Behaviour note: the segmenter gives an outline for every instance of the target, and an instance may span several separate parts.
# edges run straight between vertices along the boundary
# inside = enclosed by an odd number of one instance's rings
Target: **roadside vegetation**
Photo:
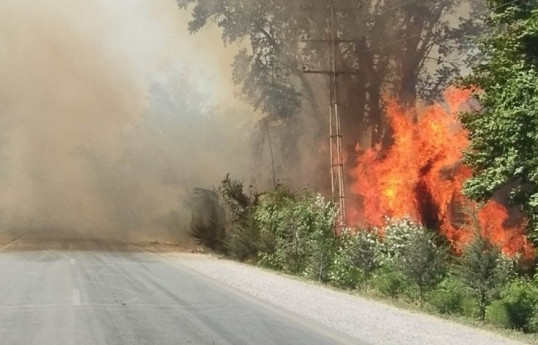
[[[313,279],[338,288],[357,291],[383,298],[395,299],[413,304],[425,311],[467,317],[499,327],[533,333],[538,331],[538,278],[525,262],[503,255],[500,249],[483,237],[479,228],[473,228],[475,236],[460,254],[448,247],[435,231],[425,228],[409,219],[387,219],[384,229],[344,229],[337,235],[334,231],[336,208],[319,195],[307,190],[296,190],[280,185],[262,194],[249,194],[241,183],[227,176],[216,190],[196,193],[198,209],[193,209],[192,234],[204,245],[231,258],[287,273]]]
[[[538,278],[535,259],[518,256],[508,257],[486,237],[476,214],[470,211],[467,229],[473,236],[460,251],[451,248],[437,229],[429,229],[408,219],[386,219],[383,228],[339,229],[336,235],[334,225],[337,211],[334,205],[312,191],[295,189],[282,185],[260,194],[245,191],[242,183],[227,176],[216,190],[199,190],[194,194],[192,233],[200,242],[216,251],[237,259],[291,274],[307,277],[343,289],[363,291],[378,296],[406,301],[424,310],[470,318],[499,327],[530,333],[538,333]],[[470,146],[463,162],[473,169],[473,175],[462,188],[465,195],[479,205],[494,198],[507,205],[518,207],[527,221],[527,233],[534,246],[538,244],[538,3],[532,0],[516,1],[490,0],[488,4],[490,14],[485,24],[488,28],[480,41],[479,49],[484,58],[474,63],[471,75],[458,81],[459,87],[475,89],[476,110],[460,115],[461,123],[469,133]]]

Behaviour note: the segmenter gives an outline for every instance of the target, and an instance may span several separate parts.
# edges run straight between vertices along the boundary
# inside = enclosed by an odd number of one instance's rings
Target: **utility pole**
[[[303,66],[303,73],[328,75],[330,78],[330,95],[329,118],[330,171],[332,195],[333,200],[339,208],[338,221],[336,226],[336,230],[346,227],[345,184],[344,156],[343,153],[341,120],[339,110],[339,100],[338,77],[344,75],[358,74],[358,71],[339,71],[337,64],[337,50],[340,44],[354,42],[357,40],[349,40],[339,39],[336,20],[336,13],[344,10],[337,10],[333,2],[328,8],[330,17],[329,20],[328,37],[321,39],[311,39],[304,37],[301,39],[306,42],[318,42],[328,44],[330,48],[329,55],[329,69],[325,70],[311,70]]]
[[[275,164],[273,150],[271,138],[269,130],[269,122],[266,118],[265,123],[265,127],[266,133],[268,140],[270,156],[271,160],[272,174],[273,188],[276,188],[277,182],[276,177]]]

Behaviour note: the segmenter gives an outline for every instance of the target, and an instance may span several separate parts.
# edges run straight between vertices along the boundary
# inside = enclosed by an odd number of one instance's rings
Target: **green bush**
[[[536,330],[535,323],[538,308],[538,287],[531,281],[524,279],[518,278],[513,280],[510,284],[505,287],[501,293],[501,299],[494,302],[495,306],[488,309],[486,316],[487,320],[499,326],[521,330],[525,332],[532,332]]]
[[[253,208],[256,200],[246,195],[243,189],[243,184],[227,175],[216,190],[196,188],[191,198],[190,204],[192,213],[191,228],[191,234],[204,245],[219,252],[227,254],[236,259],[244,260],[256,257],[260,243],[260,234],[253,215]]]
[[[245,225],[249,220],[249,218],[253,201],[244,191],[244,187],[242,182],[231,178],[228,173],[217,189],[217,192],[219,196],[219,202],[225,211],[228,228],[229,228],[237,224]]]
[[[535,312],[534,314],[529,320],[527,327],[529,333],[538,333],[538,312]]]
[[[414,301],[425,301],[439,312],[444,314],[457,313],[486,320],[497,326],[531,332],[538,332],[538,277],[533,281],[521,278],[515,279],[505,284],[513,274],[514,261],[507,258],[478,231],[457,262],[454,270],[446,275],[447,251],[437,245],[438,241],[434,234],[409,219],[388,220],[383,236],[379,236],[377,231],[359,231],[355,234],[344,232],[338,239],[334,234],[334,224],[337,213],[334,204],[325,202],[321,196],[307,191],[297,193],[281,185],[265,194],[257,196],[246,196],[241,183],[226,176],[217,190],[196,189],[191,200],[192,215],[191,232],[202,244],[240,260],[255,260],[260,265],[330,283],[338,287],[352,289],[364,287],[384,296],[409,298]]]
[[[412,236],[415,232],[420,231],[420,227],[409,218],[404,218],[402,219],[387,219],[383,233],[382,240],[382,244],[380,248],[380,254],[381,264],[384,266],[393,266],[399,258],[403,255],[403,251],[410,241]]]
[[[338,249],[334,257],[331,271],[329,275],[329,279],[333,285],[340,287],[353,289],[364,284],[371,276],[374,271],[380,267],[378,255],[378,250],[379,242],[377,233],[359,230],[356,234],[346,233],[341,234]]]
[[[469,296],[464,292],[464,288],[461,283],[455,278],[451,276],[447,276],[436,286],[434,290],[429,293],[427,297],[427,302],[435,307],[437,311],[443,314],[464,313],[465,301],[469,299]]]
[[[254,218],[259,228],[260,238],[260,246],[258,254],[258,264],[265,267],[279,270],[283,270],[285,255],[279,250],[283,247],[282,238],[286,232],[286,225],[290,216],[289,211],[296,200],[295,194],[288,188],[279,184],[276,188],[264,194],[260,195],[259,200],[254,211]]]
[[[353,289],[357,287],[361,278],[361,273],[357,268],[350,264],[347,254],[344,248],[340,247],[337,252],[334,256],[333,261],[330,272],[328,277],[331,284],[337,287],[347,289]]]
[[[475,237],[465,249],[462,255],[459,259],[457,273],[461,281],[466,287],[468,291],[476,296],[478,303],[478,308],[477,312],[480,320],[484,321],[487,307],[499,294],[505,284],[513,272],[513,261],[503,255],[500,249],[494,245],[486,238],[482,234],[478,227],[475,232]]]
[[[226,251],[232,258],[243,261],[256,258],[260,247],[260,237],[259,230],[252,214],[248,221],[241,224],[233,224],[230,229],[226,237],[225,248],[226,246]]]
[[[436,245],[436,240],[435,235],[423,227],[415,223],[407,218],[399,220],[389,220],[385,229],[385,232],[380,249],[381,264],[385,269],[398,272],[410,286],[405,290],[409,294],[416,294],[420,302],[423,303],[426,292],[434,286],[441,279],[444,272],[444,264],[446,251]]]
[[[380,294],[394,298],[402,296],[408,292],[408,282],[406,282],[405,278],[400,272],[384,268],[379,270],[374,273],[369,281],[369,287]]]
[[[192,212],[191,225],[191,235],[197,239],[202,244],[212,249],[219,251],[224,251],[225,233],[225,214],[224,210],[219,202],[219,195],[214,191],[201,188],[196,188],[191,197],[190,207]]]
[[[379,257],[379,246],[380,244],[377,232],[373,232],[364,230],[359,230],[356,234],[352,235],[345,249],[346,256],[351,266],[359,270],[366,279],[370,277],[374,271],[378,269],[381,265]]]
[[[255,217],[260,229],[260,235],[264,244],[259,253],[259,264],[269,267],[282,270],[289,273],[304,275],[316,279],[324,281],[328,279],[328,273],[336,248],[336,240],[333,233],[336,210],[332,203],[326,203],[321,196],[305,191],[296,195],[283,186],[278,186],[275,190],[260,196],[255,212]]]
[[[513,328],[513,324],[508,311],[503,301],[499,300],[495,300],[486,308],[485,319],[487,322],[492,324],[498,327],[507,328]]]

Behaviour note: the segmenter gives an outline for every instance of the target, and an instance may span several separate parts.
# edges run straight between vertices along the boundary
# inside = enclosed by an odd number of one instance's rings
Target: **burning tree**
[[[375,1],[338,0],[332,3],[338,10],[337,31],[340,37],[351,39],[338,47],[338,63],[343,70],[358,70],[358,75],[341,79],[341,104],[343,112],[344,145],[349,156],[355,153],[356,137],[364,138],[375,145],[381,142],[388,128],[385,123],[383,94],[391,94],[403,104],[413,105],[418,97],[428,100],[436,99],[451,78],[458,74],[461,67],[461,49],[465,44],[464,35],[475,31],[477,27],[473,13],[480,9],[481,0],[466,1],[458,0],[410,1],[403,0]],[[177,0],[182,9],[194,4],[190,30],[195,33],[210,23],[216,23],[223,31],[223,42],[228,43],[245,40],[248,46],[237,54],[234,65],[234,79],[243,89],[243,93],[252,104],[274,121],[285,120],[286,128],[302,106],[322,124],[325,118],[324,111],[318,101],[321,97],[313,80],[305,77],[301,66],[323,66],[327,60],[326,48],[322,44],[301,42],[300,36],[319,38],[327,37],[328,18],[327,1],[241,0]],[[289,133],[291,139],[297,136],[297,127]],[[318,134],[325,133],[324,127],[320,127]],[[471,14],[467,19],[463,18],[465,13]]]
[[[446,102],[428,107],[422,112],[415,109],[405,109],[395,103],[388,107],[388,115],[394,136],[394,143],[387,151],[377,148],[369,149],[358,158],[356,167],[350,172],[354,178],[352,191],[356,197],[356,203],[349,206],[348,212],[351,224],[383,226],[385,216],[400,218],[408,216],[430,228],[439,229],[458,252],[471,239],[472,233],[465,224],[466,216],[462,210],[467,201],[461,192],[463,184],[472,174],[471,169],[462,163],[463,152],[468,146],[468,133],[463,129],[456,116],[469,99],[471,92],[452,89],[445,93]],[[530,255],[531,249],[526,239],[523,225],[517,212],[507,208],[495,201],[490,201],[481,208],[478,215],[481,226],[487,237],[510,254],[522,252]],[[417,121],[413,120],[409,112],[418,114]]]
[[[439,228],[458,251],[471,235],[461,226],[462,216],[459,207],[465,199],[460,191],[465,181],[482,168],[468,160],[469,166],[462,163],[462,152],[468,148],[468,136],[476,136],[472,125],[466,125],[468,132],[462,128],[455,115],[470,95],[453,91],[445,94],[446,102],[423,109],[417,99],[430,102],[438,99],[448,81],[459,73],[463,60],[473,57],[462,35],[477,32],[482,1],[438,0],[425,2],[400,0],[360,2],[349,0],[337,0],[333,5],[341,10],[336,17],[338,37],[351,39],[338,47],[337,56],[340,68],[357,70],[359,75],[342,78],[340,85],[344,145],[352,179],[351,187],[355,200],[349,211],[352,224],[363,223],[380,225],[384,216],[401,217],[408,215],[430,228]],[[285,150],[290,162],[296,162],[298,152],[294,152],[298,129],[293,119],[303,109],[318,119],[318,134],[325,133],[319,85],[304,76],[303,65],[322,67],[327,57],[324,45],[314,42],[302,42],[300,37],[324,38],[327,34],[327,1],[301,1],[292,3],[281,0],[260,1],[246,0],[177,0],[180,7],[194,9],[190,29],[194,33],[212,22],[222,28],[224,43],[243,41],[247,46],[237,54],[233,68],[235,82],[241,85],[246,98],[270,120],[281,125],[281,136],[287,136]],[[507,252],[530,251],[517,210],[505,208],[503,199],[486,203],[480,212],[488,236]],[[483,202],[493,195],[496,187],[479,191],[471,178],[467,194]],[[466,20],[460,13],[470,14]],[[526,185],[530,178],[517,185]],[[529,160],[534,151],[528,151]],[[524,40],[533,38],[530,33]]]

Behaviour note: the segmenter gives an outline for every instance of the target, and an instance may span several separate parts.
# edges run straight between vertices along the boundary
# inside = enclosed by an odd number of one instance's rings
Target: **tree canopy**
[[[464,193],[475,200],[484,201],[494,197],[503,198],[522,209],[528,216],[531,236],[536,243],[538,236],[538,0],[509,1],[505,0],[490,0],[488,4],[492,12],[487,21],[489,31],[480,41],[480,49],[486,58],[484,62],[476,65],[473,69],[471,75],[463,80],[463,85],[477,89],[476,96],[480,108],[461,115],[461,121],[468,131],[471,142],[469,151],[465,155],[465,162],[473,168],[473,176],[464,185]]]
[[[411,1],[405,0],[373,1],[340,0],[332,2],[337,11],[336,25],[339,38],[350,42],[340,44],[337,52],[339,70],[358,70],[358,75],[341,77],[340,99],[345,145],[351,154],[360,137],[370,138],[372,144],[378,144],[387,130],[383,113],[384,104],[383,95],[390,95],[411,106],[418,97],[428,100],[435,99],[444,88],[449,80],[457,74],[461,65],[458,50],[464,46],[463,33],[471,33],[476,27],[474,12],[479,10],[480,0],[468,2],[460,0]],[[313,81],[317,77],[306,77],[301,67],[308,66],[314,69],[327,69],[328,44],[320,42],[302,42],[301,37],[307,36],[314,39],[327,39],[329,14],[327,1],[241,0],[177,0],[180,7],[186,8],[193,4],[193,17],[189,27],[193,33],[212,22],[222,28],[222,39],[226,43],[244,40],[249,43],[237,54],[234,65],[234,80],[243,87],[243,93],[255,107],[274,120],[287,119],[298,113],[303,106],[307,107],[306,111],[323,120],[319,99],[323,99],[316,91]],[[472,13],[467,19],[459,13]]]

